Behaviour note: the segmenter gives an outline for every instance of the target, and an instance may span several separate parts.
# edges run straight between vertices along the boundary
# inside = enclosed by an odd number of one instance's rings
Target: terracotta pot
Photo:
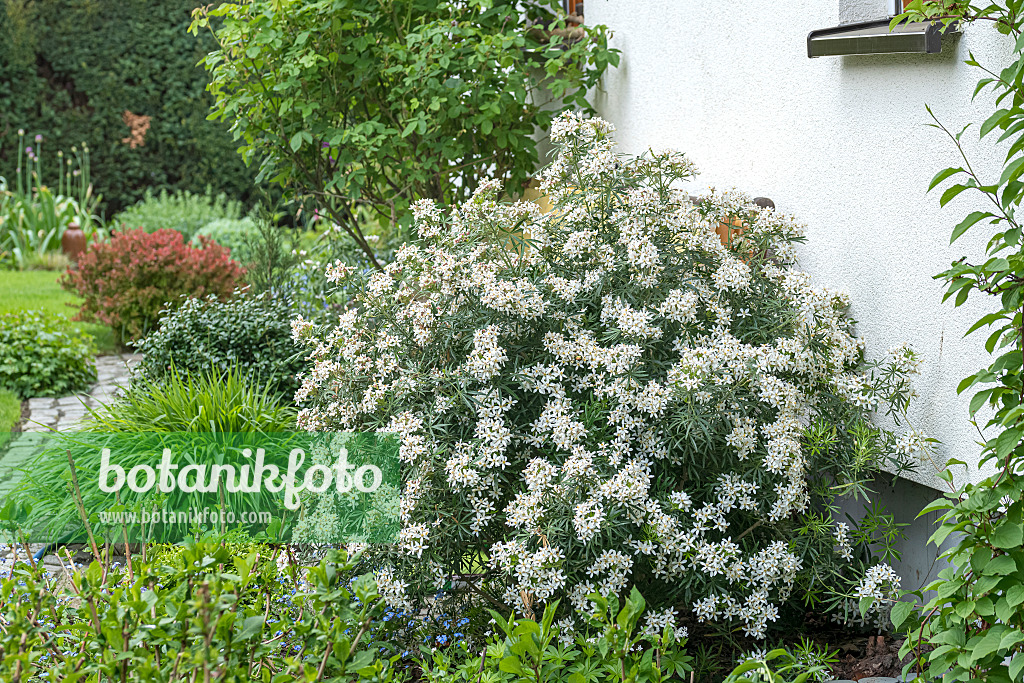
[[[743,223],[739,218],[733,218],[731,225],[723,221],[719,223],[716,231],[723,245],[730,246],[733,240],[741,237],[746,228]]]
[[[85,251],[87,244],[87,237],[77,223],[71,222],[64,232],[61,240],[62,250],[65,255],[73,261],[77,262],[79,255]]]

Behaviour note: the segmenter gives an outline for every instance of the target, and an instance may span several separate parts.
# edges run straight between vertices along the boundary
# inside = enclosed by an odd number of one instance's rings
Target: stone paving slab
[[[63,431],[75,428],[89,411],[113,400],[121,389],[127,387],[131,369],[141,360],[141,354],[120,354],[116,355],[101,356],[96,359],[98,381],[81,394],[54,398],[31,398],[28,402],[28,416],[22,428],[24,432],[39,431]]]
[[[89,411],[111,401],[128,385],[131,369],[142,359],[140,354],[120,354],[98,357],[96,361],[98,381],[81,394],[52,398],[29,398],[28,403],[28,413],[20,434],[14,437],[5,450],[0,450],[0,501],[14,488],[23,475],[22,469],[36,454],[41,443],[40,433],[72,431],[77,428]],[[0,565],[4,556],[0,553]]]

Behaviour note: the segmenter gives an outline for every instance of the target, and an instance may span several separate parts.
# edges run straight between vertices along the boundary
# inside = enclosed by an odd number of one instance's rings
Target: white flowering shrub
[[[802,227],[783,214],[759,209],[742,193],[713,193],[692,200],[681,186],[696,173],[687,158],[669,151],[625,159],[614,154],[609,123],[564,114],[551,131],[560,151],[542,181],[556,208],[545,215],[532,203],[503,203],[497,186],[483,185],[468,203],[446,212],[425,200],[414,207],[420,242],[403,246],[392,263],[371,275],[336,327],[326,330],[299,319],[293,325],[295,337],[308,343],[314,365],[299,390],[301,427],[311,430],[377,430],[399,434],[404,468],[400,543],[370,550],[383,594],[394,606],[433,605],[465,595],[531,616],[559,597],[565,614],[589,607],[588,595],[621,593],[635,584],[666,624],[685,610],[701,621],[739,627],[761,638],[789,599],[827,599],[857,583],[871,562],[865,533],[833,522],[829,505],[836,493],[863,493],[866,481],[882,467],[903,468],[924,437],[898,435],[870,426],[872,411],[904,414],[916,360],[909,348],[896,348],[887,362],[864,365],[861,341],[852,335],[845,294],[812,286],[807,275],[791,268]],[[339,263],[327,272],[335,282],[364,276]],[[739,227],[725,246],[715,231],[722,224]]]

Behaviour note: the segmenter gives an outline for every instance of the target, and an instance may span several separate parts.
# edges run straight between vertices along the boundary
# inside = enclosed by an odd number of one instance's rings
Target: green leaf
[[[955,184],[946,189],[940,197],[940,206],[943,207],[964,191],[970,188],[966,185],[960,184]]]
[[[899,630],[915,608],[914,604],[909,602],[901,601],[894,604],[891,609],[890,615],[890,619],[894,627]]]
[[[244,640],[251,638],[261,633],[264,625],[264,617],[260,615],[248,617],[244,620],[242,630],[238,636],[239,639]]]
[[[980,137],[984,137],[990,132],[1001,125],[1006,119],[1010,113],[1009,110],[1004,109],[1000,109],[989,116],[982,124],[980,128],[979,135]]]
[[[956,603],[954,610],[961,618],[966,619],[972,615],[977,604],[972,600]]]
[[[996,456],[1001,459],[1004,458],[1018,446],[1020,442],[1020,433],[1019,429],[1009,428],[1000,433],[996,439],[995,450]]]
[[[731,676],[741,676],[746,673],[762,666],[761,662],[754,659],[750,659],[737,667],[733,670]]]
[[[950,240],[950,245],[954,242],[967,230],[981,220],[988,217],[994,217],[994,215],[988,212],[976,211],[970,214],[954,228]]]
[[[1024,541],[1024,530],[1020,524],[1003,521],[991,536],[991,543],[998,548],[1005,549],[1015,549],[1020,547]],[[1014,561],[1008,556],[1003,556],[1012,563]],[[1016,568],[1015,562],[1013,565]]]
[[[970,652],[970,658],[972,662],[976,662],[998,651],[1000,646],[1000,632],[993,628]]]
[[[523,676],[526,674],[526,670],[522,668],[522,664],[519,663],[519,657],[514,656],[503,657],[502,659],[498,664],[498,668],[505,672],[519,676]]]
[[[932,190],[946,179],[956,174],[965,172],[963,168],[956,167],[954,168],[947,168],[941,171],[934,176],[928,187],[928,191]]]
[[[290,142],[290,147],[293,152],[297,152],[302,144],[303,137],[301,132],[297,132],[291,137]]]
[[[985,405],[985,404],[992,392],[992,389],[987,389],[979,392],[972,397],[969,407],[969,413],[971,416],[975,415],[980,408]]]
[[[1009,575],[1017,570],[1016,562],[1008,555],[1003,555],[993,559],[985,568],[985,573],[991,575]]]
[[[1024,655],[1018,652],[1011,661],[1008,667],[1008,673],[1011,679],[1015,681],[1019,680],[1022,670],[1024,670]]]

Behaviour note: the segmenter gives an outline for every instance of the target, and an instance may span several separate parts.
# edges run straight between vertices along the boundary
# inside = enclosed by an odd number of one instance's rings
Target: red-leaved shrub
[[[85,300],[75,319],[101,322],[113,328],[123,341],[138,339],[156,327],[161,309],[178,305],[182,295],[204,297],[212,294],[224,300],[231,295],[245,271],[229,257],[229,250],[209,240],[202,240],[198,247],[186,244],[180,232],[164,228],[148,234],[142,228],[115,234],[108,242],[95,242],[79,259],[77,267],[69,269],[59,282],[65,290],[77,292]]]

